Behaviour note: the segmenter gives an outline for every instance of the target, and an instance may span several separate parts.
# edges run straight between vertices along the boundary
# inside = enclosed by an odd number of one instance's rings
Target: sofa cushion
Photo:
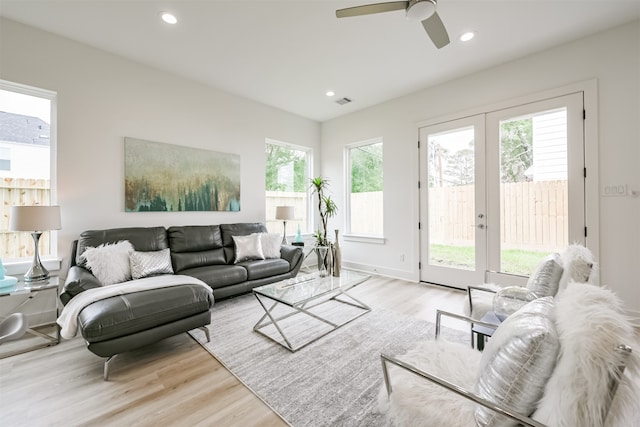
[[[76,254],[75,265],[86,267],[86,261],[82,256],[87,247],[96,247],[102,244],[127,240],[132,244],[134,249],[140,251],[156,251],[168,248],[169,244],[166,231],[164,227],[134,227],[130,228],[122,228],[99,230],[90,230],[82,232],[78,240]]]
[[[209,310],[213,303],[211,295],[204,287],[195,285],[178,286],[149,290],[116,296],[95,302],[84,308],[78,316],[78,323],[81,328],[83,337],[89,342],[99,342],[135,333],[165,324]]]
[[[191,268],[181,271],[180,274],[188,275],[200,279],[209,285],[213,289],[215,289],[243,282],[247,280],[247,271],[243,266],[237,265],[228,265],[213,265],[201,267]]]
[[[245,267],[247,271],[247,280],[255,280],[287,273],[289,270],[289,263],[282,259],[265,259],[267,260],[247,261],[239,263],[238,265]]]
[[[180,253],[187,252],[197,252],[223,248],[220,226],[216,225],[208,225],[206,226],[173,226],[168,228],[168,236],[172,252]]]
[[[209,226],[173,226],[168,229],[168,233],[171,250],[171,255],[173,268],[176,273],[181,273],[188,269],[204,266],[213,265],[222,265],[227,264],[223,248],[220,227],[217,225]]]

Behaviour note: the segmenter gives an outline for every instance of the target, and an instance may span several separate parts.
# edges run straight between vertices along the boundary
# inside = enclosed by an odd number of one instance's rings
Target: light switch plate
[[[628,195],[628,184],[619,184],[617,185],[606,185],[603,187],[602,196],[605,197],[619,197]]]

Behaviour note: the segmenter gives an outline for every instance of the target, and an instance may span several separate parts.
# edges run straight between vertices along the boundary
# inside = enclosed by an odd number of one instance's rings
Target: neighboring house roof
[[[0,111],[0,141],[50,146],[50,125],[41,119],[36,117],[17,114]]]

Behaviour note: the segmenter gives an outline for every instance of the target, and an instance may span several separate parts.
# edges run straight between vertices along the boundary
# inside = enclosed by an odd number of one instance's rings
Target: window
[[[383,143],[381,138],[347,146],[345,155],[347,168],[347,234],[356,235],[383,237]]]
[[[265,145],[266,151],[266,193],[265,197],[266,203],[266,225],[269,232],[283,232],[283,221],[275,219],[276,206],[293,206],[295,219],[287,221],[287,234],[291,235],[300,230],[302,234],[310,232],[310,205],[309,183],[311,176],[311,149],[305,147],[295,146],[268,139]]]
[[[55,125],[52,120],[55,103],[55,93],[48,91],[0,80],[0,197],[4,202],[0,207],[0,257],[4,262],[13,263],[32,260],[34,253],[33,239],[30,233],[8,231],[10,205],[51,205],[54,199],[52,192],[52,169],[50,165],[54,164],[53,152],[55,132],[51,131]],[[44,232],[40,238],[39,252],[43,259],[57,255],[55,236],[55,232]]]
[[[10,171],[11,169],[11,152],[9,148],[5,147],[0,147],[0,171]]]

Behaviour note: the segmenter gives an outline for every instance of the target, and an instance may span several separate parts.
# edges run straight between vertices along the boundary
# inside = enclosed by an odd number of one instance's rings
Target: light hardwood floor
[[[59,345],[0,360],[0,424],[4,426],[209,426],[287,426],[284,421],[240,382],[187,334],[181,334],[139,350],[122,354],[112,363],[110,381],[102,381],[103,359],[90,353],[79,338],[63,341]],[[437,308],[461,313],[465,292],[430,285],[378,277],[373,277],[352,291],[353,295],[374,308],[384,308],[434,322]],[[256,317],[261,313],[256,305]]]

